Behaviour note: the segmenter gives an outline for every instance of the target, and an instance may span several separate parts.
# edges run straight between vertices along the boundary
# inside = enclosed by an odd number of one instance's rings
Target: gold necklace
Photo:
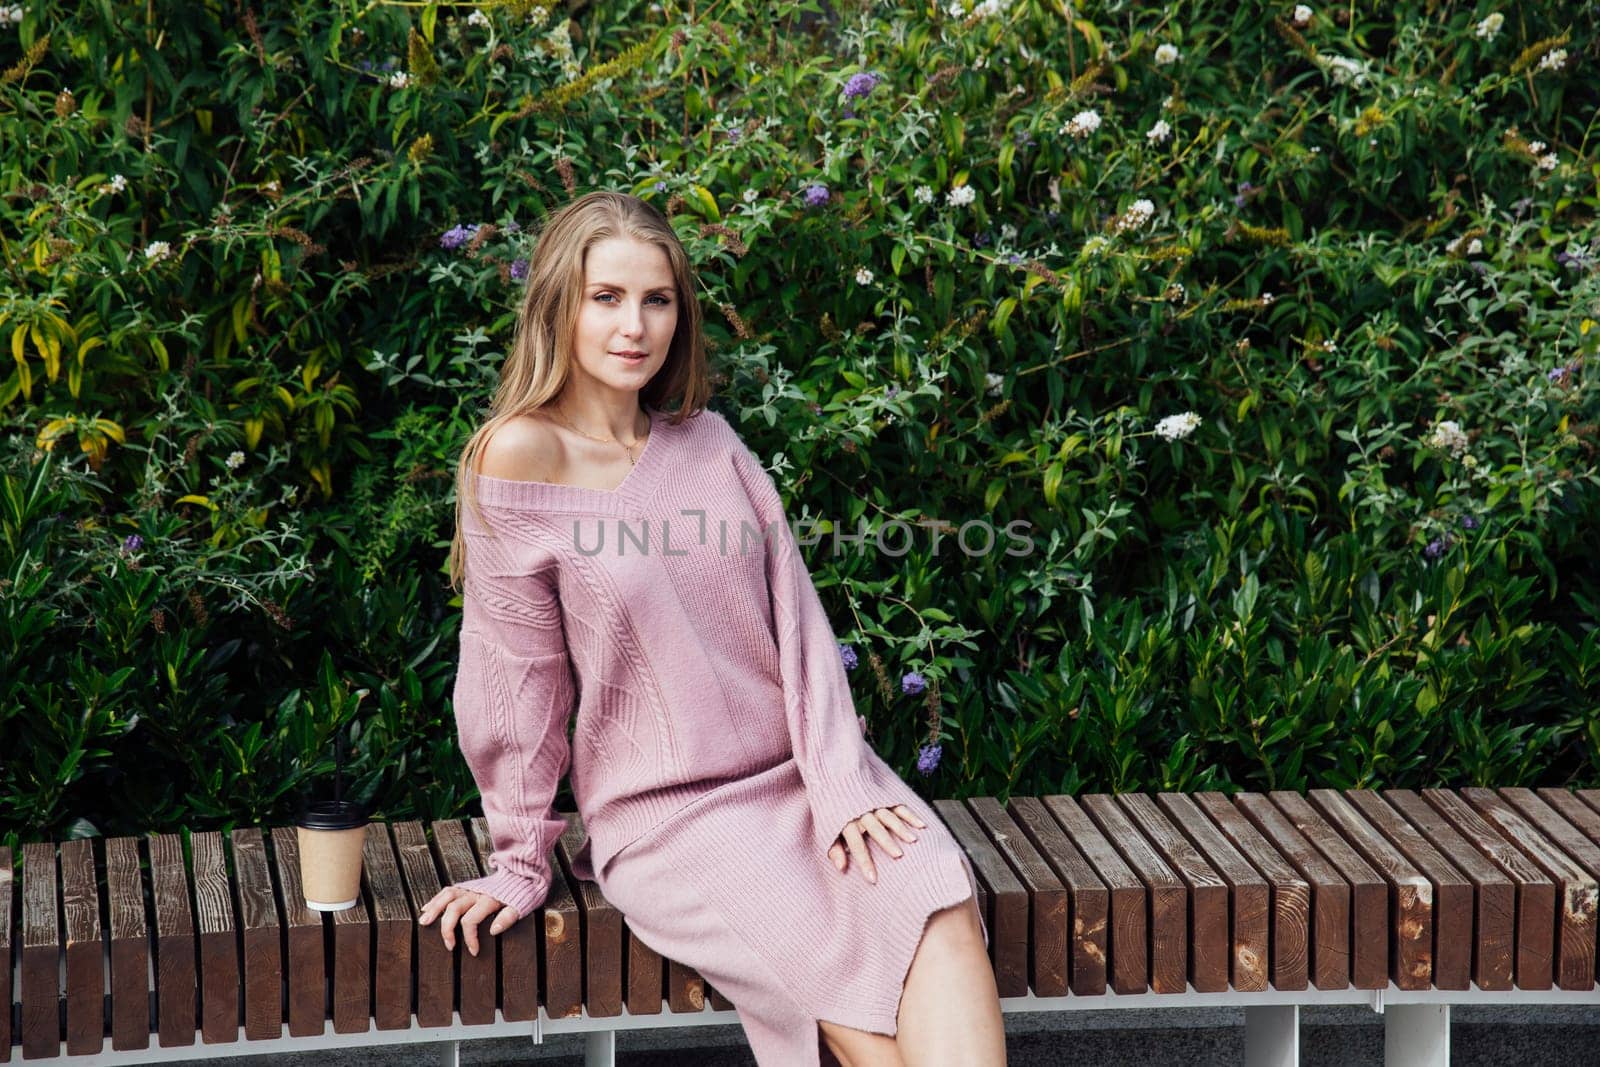
[[[636,460],[631,450],[639,444],[638,438],[631,444],[625,444],[615,437],[607,438],[602,438],[591,435],[580,429],[573,424],[561,413],[559,409],[552,405],[551,410],[563,424],[575,432],[591,440],[601,443],[612,443],[622,445],[629,459],[631,467],[636,465]],[[644,439],[648,441],[648,433]]]

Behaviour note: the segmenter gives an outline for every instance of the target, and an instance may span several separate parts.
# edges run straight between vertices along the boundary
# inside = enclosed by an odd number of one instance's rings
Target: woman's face
[[[666,253],[654,244],[624,237],[605,239],[591,246],[585,258],[583,291],[576,326],[573,377],[578,388],[636,394],[665,364],[678,319],[678,293]],[[643,352],[642,359],[625,358],[626,352]]]

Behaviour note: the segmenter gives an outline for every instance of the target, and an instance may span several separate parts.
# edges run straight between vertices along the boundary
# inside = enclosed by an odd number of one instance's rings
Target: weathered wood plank
[[[1305,880],[1310,891],[1309,957],[1312,983],[1319,989],[1345,989],[1351,984],[1351,896],[1349,884],[1340,872],[1302,835],[1289,818],[1263,794],[1239,793],[1232,798],[1234,805]]]
[[[1310,883],[1223,793],[1206,791],[1195,794],[1193,799],[1196,806],[1267,882],[1271,915],[1269,944],[1271,984],[1279,990],[1303,990],[1309,985],[1311,965],[1312,912]]]
[[[60,854],[63,926],[65,932],[66,1006],[66,1043],[68,1056],[101,1052],[104,1041],[104,960],[93,839],[81,838],[60,842]]]
[[[1230,909],[1222,926],[1225,935],[1231,930],[1229,950],[1229,978],[1233,988],[1240,991],[1260,991],[1268,988],[1270,890],[1266,880],[1197,806],[1189,796],[1181,793],[1165,792],[1156,795],[1156,803],[1178,829],[1182,832],[1226,884]]]
[[[536,1017],[539,1003],[540,971],[539,918],[519,915],[516,922],[498,935],[488,935],[493,919],[480,926],[480,937],[495,937],[498,941],[501,995],[501,1013],[506,1021],[527,1021]],[[468,821],[472,838],[481,866],[488,866],[488,857],[493,853],[493,841],[485,816],[475,816]]]
[[[217,831],[198,831],[191,834],[196,922],[199,942],[201,1009],[201,1036],[204,1043],[225,1043],[239,1040],[241,1021],[239,1013],[239,963],[231,888],[227,872],[221,833]]]
[[[162,1047],[194,1045],[198,1030],[196,1008],[197,989],[195,924],[189,896],[189,873],[184,860],[182,838],[178,833],[152,835],[148,837],[156,921],[156,956],[158,1027],[158,1042]]]
[[[966,803],[973,817],[1018,878],[1030,900],[1027,965],[1028,985],[1036,996],[1064,996],[1069,988],[1067,939],[1069,904],[1065,886],[996,797],[969,797]]]
[[[1113,991],[1123,994],[1145,992],[1149,983],[1149,954],[1147,896],[1145,884],[1134,874],[1094,823],[1071,796],[1053,793],[1042,798],[1045,809],[1062,829],[1108,888],[1110,933],[1108,963]]]
[[[498,963],[498,939],[487,935],[489,921],[486,917],[474,933],[478,950],[476,955],[469,950],[464,926],[457,924],[454,955],[459,975],[459,1012],[461,1024],[469,1026],[493,1023],[495,1018]],[[444,884],[452,885],[482,877],[493,871],[481,867],[469,843],[462,823],[454,819],[434,820],[429,825]]]
[[[1188,961],[1187,917],[1189,896],[1187,887],[1137,830],[1110,794],[1087,794],[1079,799],[1083,808],[1148,889],[1150,904],[1150,987],[1156,993],[1180,993],[1187,991]]]
[[[1300,793],[1279,790],[1269,793],[1269,799],[1279,807],[1295,826],[1340,872],[1350,887],[1351,919],[1351,960],[1352,984],[1358,988],[1373,989],[1384,988],[1390,981],[1389,958],[1388,886],[1384,879],[1322,818]]]
[[[282,1037],[285,1021],[285,1009],[283,992],[284,962],[280,936],[285,927],[273,887],[264,835],[260,827],[249,826],[234,828],[230,833],[235,873],[232,885],[242,931],[245,1035],[247,1040],[270,1040]]]
[[[324,941],[325,929],[324,914],[306,907],[298,847],[298,827],[278,826],[268,830],[272,846],[272,859],[282,891],[282,912],[287,950],[285,965],[289,1036],[319,1036],[325,1032],[328,994]]]
[[[1594,985],[1596,969],[1596,910],[1600,895],[1596,879],[1575,862],[1537,826],[1491,789],[1463,788],[1459,794],[1483,817],[1498,828],[1558,885],[1557,985],[1565,989],[1591,989]]]
[[[145,888],[141,869],[139,839],[130,835],[106,840],[106,872],[110,958],[112,1047],[115,1052],[148,1049],[151,1035],[150,941],[145,904]]]
[[[1115,799],[1128,819],[1151,845],[1157,855],[1184,885],[1188,901],[1186,934],[1187,940],[1188,981],[1198,992],[1219,992],[1227,989],[1229,982],[1229,895],[1226,883],[1160,809],[1152,796],[1140,793],[1119,794]]]
[[[1023,833],[1064,884],[1068,892],[1070,935],[1069,962],[1070,990],[1079,995],[1101,995],[1107,988],[1107,945],[1109,894],[1093,867],[1049,814],[1038,797],[1013,797],[1006,808]]]
[[[620,911],[606,899],[594,881],[578,879],[573,871],[574,861],[587,838],[579,812],[565,813],[569,828],[558,839],[556,847],[560,860],[574,887],[583,925],[584,987],[583,999],[590,1015],[600,1017],[620,1016],[623,997],[622,967],[623,923]]]
[[[1511,876],[1516,886],[1517,917],[1516,928],[1516,986],[1527,989],[1550,989],[1553,983],[1555,954],[1556,906],[1556,884],[1460,797],[1448,790],[1424,790],[1418,799],[1424,801],[1474,848]],[[1403,796],[1407,791],[1396,790],[1386,795]]]
[[[1433,894],[1433,986],[1442,989],[1466,990],[1471,986],[1474,945],[1474,888],[1470,881],[1374,790],[1347,790],[1344,796],[1385,839],[1402,853],[1427,879]]]
[[[1022,996],[1028,992],[1028,943],[1029,901],[1027,891],[962,802],[958,800],[940,799],[931,804],[968,856],[979,885],[988,887],[994,915],[987,921],[995,977],[1000,996]]]
[[[375,952],[373,960],[373,1020],[378,1030],[405,1029],[410,1026],[413,967],[412,935],[414,930],[438,936],[436,928],[418,928],[406,894],[388,822],[374,820],[368,823],[363,848],[363,876],[371,902],[371,916],[375,929]]]
[[[58,939],[56,849],[52,842],[23,843],[21,940],[22,952],[20,981],[22,1046],[24,1059],[60,1056],[62,1038],[59,1022],[58,988],[61,946]]]
[[[417,926],[416,985],[416,1015],[418,1024],[426,1028],[453,1025],[455,980],[454,951],[446,948],[441,934],[440,919],[436,919],[427,926]],[[421,822],[408,820],[391,823],[390,827],[411,912],[416,917],[441,889],[437,867]],[[456,935],[456,945],[460,944],[459,931]]]

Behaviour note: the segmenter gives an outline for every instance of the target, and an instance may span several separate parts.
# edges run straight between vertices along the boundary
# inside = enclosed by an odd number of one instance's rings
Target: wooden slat
[[[1599,814],[1600,812],[1600,789],[1581,789],[1576,791],[1575,795],[1586,803]]]
[[[1137,831],[1110,794],[1087,794],[1080,798],[1081,806],[1148,889],[1150,906],[1149,974],[1151,990],[1158,993],[1178,993],[1186,991],[1188,970],[1187,927],[1188,894],[1186,886]]]
[[[1472,946],[1472,979],[1480,988],[1502,990],[1511,988],[1514,974],[1518,890],[1512,877],[1464,837],[1432,807],[1412,790],[1393,789],[1384,791],[1381,798],[1471,883],[1475,906],[1473,921],[1475,936]],[[1440,962],[1436,967],[1436,982],[1444,959],[1441,948]],[[1547,953],[1543,959],[1547,973],[1549,960]],[[1548,952],[1548,936],[1544,948]]]
[[[969,811],[1022,884],[1031,902],[1027,961],[1028,985],[1036,996],[1064,996],[1068,991],[1067,933],[1069,906],[1066,887],[996,798],[984,796],[967,798]]]
[[[501,992],[501,1013],[506,1021],[527,1021],[536,1017],[539,1001],[539,919],[535,916],[519,916],[514,924],[497,935]],[[477,816],[470,819],[468,826],[481,866],[486,867],[493,850],[493,843],[486,818]],[[488,937],[487,929],[494,922],[492,918],[480,928],[480,937]]]
[[[551,864],[551,888],[542,909],[544,938],[545,1010],[553,1018],[581,1016],[583,1009],[583,962],[580,917],[575,894],[559,863]]]
[[[1231,931],[1229,958],[1229,979],[1233,988],[1240,991],[1262,991],[1268,987],[1270,894],[1267,881],[1184,793],[1163,792],[1156,795],[1156,802],[1175,826],[1180,829],[1226,885],[1230,909],[1223,927],[1224,935]]]
[[[223,849],[221,833],[217,831],[198,831],[191,834],[196,922],[198,932],[201,998],[201,1037],[205,1043],[233,1042],[239,1039],[241,1021],[239,1015],[239,964],[232,896]]]
[[[110,943],[111,1021],[113,1051],[129,1051],[148,1049],[150,1040],[150,1011],[151,1007],[149,937],[138,837],[124,836],[108,839],[106,843],[106,873]]]
[[[1544,787],[1537,790],[1537,795],[1558,812],[1595,845],[1600,845],[1600,812],[1582,802],[1574,792],[1560,787]]]
[[[333,1025],[335,1033],[363,1033],[372,1028],[373,933],[364,868],[358,886],[355,906],[344,910],[329,913],[333,930],[334,955],[331,992]],[[362,841],[364,857],[366,841],[364,830]]]
[[[556,843],[556,851],[563,870],[576,890],[575,899],[579,909],[585,936],[581,937],[583,958],[583,999],[589,1015],[599,1017],[619,1016],[622,1010],[623,990],[622,980],[623,926],[621,912],[606,899],[595,882],[578,878],[574,872],[574,862],[586,839],[580,814],[564,813],[568,826]],[[713,990],[713,1003],[721,995]]]
[[[941,799],[932,803],[959,845],[967,854],[980,887],[986,885],[993,913],[988,925],[995,978],[1000,997],[1027,995],[1028,923],[1029,902],[1027,891],[960,800]]]
[[[1474,887],[1470,881],[1376,792],[1369,790],[1348,790],[1344,796],[1383,837],[1404,855],[1427,879],[1433,895],[1433,986],[1442,989],[1466,990],[1471,987],[1474,946]]]
[[[1340,836],[1345,846],[1354,850],[1387,885],[1388,912],[1380,912],[1386,956],[1390,963],[1389,976],[1400,989],[1413,990],[1431,988],[1433,973],[1433,940],[1434,926],[1433,887],[1421,871],[1378,831],[1338,792],[1327,789],[1312,789],[1305,799]]]
[[[425,1027],[449,1026],[453,1024],[454,978],[453,952],[445,947],[440,930],[440,919],[436,918],[429,926],[417,926],[416,987],[416,1013],[418,1025]],[[441,888],[437,868],[420,822],[407,820],[391,824],[391,830],[412,915],[419,915],[424,906],[438,894]],[[460,944],[459,932],[455,943]]]
[[[465,926],[459,922],[456,929],[454,956],[459,970],[459,1014],[462,1025],[479,1025],[492,1023],[495,1017],[496,979],[498,968],[498,940],[486,934],[491,920],[486,916],[475,933],[478,949],[475,955],[468,949]],[[462,823],[453,819],[432,821],[429,825],[445,885],[453,885],[479,878],[493,872],[493,868],[481,867],[469,843]]]
[[[68,1055],[99,1053],[104,1043],[104,978],[99,899],[96,877],[96,866],[92,839],[82,838],[60,843],[63,925],[65,933],[66,1005],[66,1042]]]
[[[162,1047],[194,1045],[198,1029],[196,1010],[197,989],[195,924],[189,896],[189,873],[184,860],[182,837],[175,833],[148,835],[153,897],[155,905],[158,1042]]]
[[[11,931],[14,914],[13,897],[15,886],[13,855],[9,847],[0,845],[0,973],[0,1004],[4,1010],[0,1012],[0,1062],[9,1062],[11,1057],[12,1035],[11,1009],[13,992],[12,987],[13,947]]]
[[[1531,789],[1506,787],[1498,790],[1499,794],[1531,822],[1594,880],[1600,883],[1600,847],[1552,805]],[[1488,790],[1473,790],[1475,794]]]
[[[323,914],[306,907],[298,850],[298,828],[294,826],[270,827],[273,862],[282,891],[283,916],[287,946],[285,973],[287,993],[289,1036],[320,1036],[325,1032],[327,992]]]
[[[627,923],[624,916],[626,935],[626,956],[624,970],[627,989],[627,1009],[630,1015],[661,1014],[665,997],[664,987],[666,966],[662,957],[642,941]]]
[[[699,1012],[704,1010],[706,999],[705,982],[695,969],[675,959],[666,958],[668,994],[667,999],[670,1012]]]
[[[268,1040],[281,1038],[284,1027],[283,979],[284,971],[280,934],[284,927],[273,886],[262,828],[247,826],[234,828],[230,833],[234,865],[232,889],[242,934],[244,1003],[244,1032],[247,1040]]]
[[[1109,965],[1112,990],[1122,994],[1143,992],[1148,988],[1149,962],[1147,891],[1144,883],[1134,874],[1094,823],[1070,795],[1052,794],[1041,798],[1046,810],[1093,868],[1109,892]]]
[[[1295,869],[1305,880],[1310,891],[1308,939],[1311,983],[1320,989],[1346,989],[1351,983],[1351,909],[1350,886],[1336,868],[1304,838],[1289,819],[1262,794],[1240,793],[1233,797],[1234,806],[1246,816],[1255,828]]]
[[[1593,988],[1595,973],[1595,881],[1508,803],[1488,789],[1461,789],[1461,799],[1470,805],[1551,878],[1557,887],[1556,983],[1560,988],[1583,990]],[[1423,794],[1431,800],[1439,790],[1425,790]]]
[[[1311,886],[1299,872],[1224,794],[1206,791],[1193,795],[1194,804],[1254,868],[1261,873],[1269,888],[1270,930],[1269,940],[1271,985],[1280,990],[1301,990],[1308,987],[1310,976],[1311,916]]]
[[[418,927],[406,895],[388,823],[374,820],[368,823],[363,848],[363,877],[371,903],[376,945],[373,963],[373,1020],[378,1030],[406,1029],[410,1027],[413,974],[412,931],[438,936],[436,929]],[[505,946],[502,938],[502,961]]]
[[[1527,989],[1549,989],[1554,982],[1556,887],[1554,882],[1457,795],[1447,790],[1425,791],[1422,795],[1394,789],[1385,794],[1399,803],[1409,796],[1425,803],[1473,848],[1509,874],[1516,886],[1516,986]]]
[[[1358,988],[1373,989],[1388,986],[1390,979],[1388,962],[1389,958],[1388,886],[1383,878],[1321,818],[1301,794],[1287,791],[1273,791],[1267,795],[1295,826],[1338,870],[1350,887],[1351,934],[1350,943],[1352,984]]]
[[[1023,833],[1065,886],[1068,894],[1070,934],[1069,961],[1070,990],[1077,995],[1101,995],[1107,988],[1107,945],[1109,893],[1092,866],[1050,815],[1038,797],[1012,797],[1006,808]]]
[[[61,1036],[58,1018],[59,946],[58,942],[56,848],[51,842],[23,843],[22,944],[21,978],[21,1023],[23,1058],[55,1057],[61,1054]]]
[[[1188,980],[1198,992],[1218,992],[1226,990],[1229,984],[1229,889],[1221,877],[1162,812],[1152,797],[1142,793],[1120,794],[1115,798],[1125,814],[1154,848],[1156,853],[1184,884],[1188,899],[1187,946]]]

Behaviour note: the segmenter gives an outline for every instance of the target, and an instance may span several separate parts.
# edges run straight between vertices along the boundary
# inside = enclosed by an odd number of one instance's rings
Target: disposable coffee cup
[[[297,822],[297,831],[303,892],[306,906],[312,910],[328,912],[347,910],[359,901],[368,810],[359,801],[346,800],[309,800],[302,803]]]

